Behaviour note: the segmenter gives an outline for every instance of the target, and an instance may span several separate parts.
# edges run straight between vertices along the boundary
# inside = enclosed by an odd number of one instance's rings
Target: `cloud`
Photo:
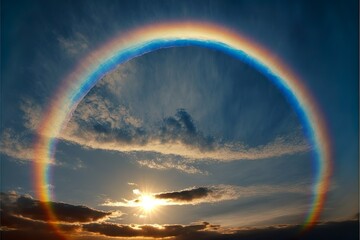
[[[282,240],[295,239],[311,240],[320,239],[345,239],[352,240],[358,239],[358,219],[347,220],[340,222],[326,222],[316,224],[312,230],[300,237],[299,235],[300,225],[275,225],[264,227],[257,227],[227,228],[220,225],[213,225],[204,221],[186,225],[175,224],[157,225],[122,224],[105,221],[110,213],[97,210],[84,206],[76,206],[65,203],[52,203],[57,215],[59,222],[56,224],[63,234],[74,239],[88,239],[101,240],[117,238],[124,239],[152,238],[155,239],[188,240],[186,239],[211,240],[240,239],[246,240],[265,239],[278,239]],[[63,239],[46,220],[46,213],[39,210],[40,201],[32,199],[29,195],[20,195],[14,192],[1,193],[1,236],[5,239],[26,239],[30,240],[35,239]],[[201,188],[195,188],[184,191],[163,193],[156,195],[162,198],[186,201],[207,197],[209,193],[209,189]]]
[[[89,41],[86,36],[79,32],[75,32],[72,37],[57,36],[59,37],[57,39],[60,46],[68,55],[72,57],[84,52],[88,49],[89,45]]]
[[[39,158],[35,158],[34,153],[34,138],[37,137],[25,132],[21,133],[16,132],[12,129],[6,127],[0,136],[0,153],[8,156],[14,159],[24,161],[38,162],[42,162],[44,159]],[[70,161],[62,160],[57,160],[56,162],[52,160],[48,161],[48,160],[45,161],[49,164],[77,170],[85,167],[84,162],[79,158],[75,158]]]
[[[107,95],[111,95],[117,99],[122,92],[124,87],[125,82],[124,80],[128,78],[136,69],[134,63],[130,61],[131,62],[127,62],[120,65],[114,70],[110,73],[105,75],[97,84],[96,87],[101,88],[105,88],[106,92],[107,90]]]
[[[7,128],[2,132],[0,142],[0,151],[1,153],[16,159],[28,161],[33,160],[33,147],[31,144],[32,140],[31,142],[30,136],[29,136],[25,134],[19,134],[14,131],[14,130]]]
[[[163,206],[186,205],[194,205],[206,203],[213,203],[232,200],[254,196],[267,195],[277,193],[293,193],[308,194],[311,192],[310,187],[303,184],[290,186],[250,186],[246,187],[242,186],[226,185],[219,185],[196,187],[189,188],[178,191],[155,193],[142,193],[139,189],[135,189],[134,194],[141,197],[130,200],[125,199],[122,201],[114,201],[108,200],[101,205],[105,206],[128,207],[142,207],[142,196],[147,195],[151,196],[156,205]]]
[[[181,235],[174,238],[174,240],[184,240],[188,239],[207,240],[221,240],[234,239],[251,240],[270,239],[285,240],[296,239],[309,240],[326,239],[330,240],[341,239],[345,239],[354,240],[359,238],[358,228],[358,221],[348,220],[349,221],[337,222],[327,222],[316,224],[311,231],[300,235],[300,230],[302,226],[298,225],[277,225],[259,228],[260,227],[226,229],[220,228],[216,231],[194,231],[186,235]]]
[[[124,152],[153,152],[168,155],[177,155],[185,158],[194,159],[237,160],[249,160],[270,158],[310,151],[310,147],[304,138],[297,133],[290,136],[279,136],[267,144],[255,147],[251,147],[239,142],[227,142],[219,138],[209,135],[204,134],[196,125],[190,114],[184,109],[178,109],[174,116],[169,116],[162,119],[155,124],[149,126],[144,123],[144,121],[132,115],[129,109],[124,106],[113,106],[112,102],[96,93],[96,88],[80,103],[66,129],[59,138],[82,146],[91,148]],[[162,164],[156,163],[147,164],[155,168],[160,168]],[[140,164],[146,165],[145,161]]]
[[[2,226],[8,229],[19,229],[26,230],[30,231],[35,229],[40,231],[43,230],[50,230],[50,227],[48,223],[44,221],[40,221],[29,218],[19,215],[17,215],[9,214],[9,212],[2,210],[1,214],[1,218]],[[64,231],[73,231],[79,228],[81,226],[78,224],[73,224],[59,223],[59,227]]]
[[[29,98],[24,98],[20,104],[20,108],[23,112],[24,125],[27,129],[35,131],[38,127],[41,119],[43,109],[31,99]]]
[[[200,166],[197,166],[198,161],[194,161],[194,159],[183,158],[183,157],[175,155],[155,154],[147,154],[146,158],[144,159],[143,160],[141,156],[138,156],[136,161],[139,165],[143,167],[147,167],[151,169],[163,170],[167,170],[172,169],[189,174],[198,174],[206,175],[210,174],[206,171],[201,169]]]
[[[208,223],[192,225],[182,226],[184,225],[164,225],[160,226],[148,225],[140,225],[133,227],[128,225],[112,224],[98,224],[88,224],[83,226],[83,229],[87,231],[92,232],[103,234],[108,236],[129,237],[148,237],[159,238],[172,237],[182,235],[186,235],[190,233],[206,229]]]
[[[177,192],[167,192],[153,195],[157,199],[159,199],[170,200],[178,202],[191,202],[197,199],[204,198],[208,196],[208,195],[212,193],[212,189],[204,187],[198,187],[200,188],[195,188],[184,190]]]
[[[88,148],[116,151],[129,153],[148,152],[164,155],[164,161],[157,159],[145,159],[138,161],[140,165],[155,169],[174,169],[192,174],[196,173],[207,174],[199,169],[190,161],[195,160],[217,160],[221,161],[250,160],[273,158],[300,153],[308,152],[311,148],[301,133],[297,130],[291,135],[278,136],[267,144],[251,147],[242,142],[226,141],[218,137],[207,134],[200,130],[195,121],[187,110],[181,108],[176,110],[174,116],[168,116],[151,123],[146,122],[132,112],[130,108],[122,104],[115,104],[110,97],[105,97],[109,91],[103,88],[114,82],[114,75],[109,75],[113,77],[107,77],[91,90],[89,94],[81,101],[64,130],[58,138],[64,141],[70,142]],[[24,145],[20,145],[17,137],[9,135],[5,135],[6,144],[2,144],[1,151],[8,155],[22,160],[29,159],[31,149]],[[41,108],[32,101],[25,99],[20,107],[24,113],[24,126],[34,132],[38,126],[41,114]],[[181,162],[176,160],[171,160],[171,155],[190,160]]]
[[[358,239],[358,221],[350,220],[340,222],[326,222],[317,224],[310,232],[300,235],[301,225],[276,225],[264,227],[225,228],[218,225],[212,225],[207,222],[198,223],[190,225],[129,225],[102,223],[87,224],[83,226],[83,230],[100,234],[107,236],[114,237],[134,238],[141,237],[164,238],[175,240],[186,240],[190,239],[207,240],[221,240],[236,239],[249,240],[272,239],[286,240],[295,239],[309,240],[322,239],[345,239],[354,240]]]
[[[159,130],[159,138],[161,142],[167,143],[180,142],[187,145],[203,150],[211,150],[215,148],[215,138],[211,136],[206,136],[200,131],[196,128],[194,121],[189,113],[184,109],[178,109],[175,116],[168,117],[163,119],[161,126]]]
[[[0,136],[0,153],[1,153],[18,160],[29,161],[34,161],[33,148],[34,131],[38,128],[38,125],[41,119],[41,114],[42,110],[40,105],[36,104],[33,100],[28,98],[25,98],[21,100],[20,108],[23,112],[24,127],[31,131],[26,131],[18,132],[11,128],[5,128]]]
[[[270,239],[287,240],[293,239],[312,240],[324,239],[331,240],[343,239],[352,240],[357,240],[359,236],[358,231],[358,221],[350,220],[339,222],[331,222],[319,223],[309,232],[300,236],[300,225],[277,225],[259,228],[254,227],[250,228],[223,228],[217,225],[212,225],[206,222],[188,225],[140,225],[130,224],[132,225],[109,223],[104,222],[100,223],[84,224],[80,227],[74,227],[62,231],[68,236],[74,235],[74,239],[92,239],[96,240],[119,239],[143,239],[147,238],[156,239],[187,240],[191,239],[206,240],[226,240],[231,239],[254,240]],[[23,229],[2,230],[1,233],[5,239],[63,239],[54,233],[49,226],[48,228],[36,228],[36,230],[27,228]]]
[[[53,202],[45,203],[38,200],[35,200],[29,196],[25,195],[19,195],[13,191],[9,193],[1,193],[1,211],[11,216],[27,218],[34,220],[41,221],[48,221],[48,216],[44,212],[45,204],[50,204],[53,210],[57,217],[57,221],[68,223],[91,222],[103,220],[107,219],[115,215],[119,216],[119,212],[106,212],[93,209],[83,206],[77,206],[69,204],[58,202]]]

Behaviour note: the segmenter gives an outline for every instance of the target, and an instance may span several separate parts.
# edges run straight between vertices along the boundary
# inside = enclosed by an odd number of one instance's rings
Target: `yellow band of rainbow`
[[[243,36],[228,29],[213,24],[189,21],[191,22],[175,22],[154,24],[139,28],[126,33],[122,33],[85,57],[71,74],[64,80],[57,93],[45,112],[38,130],[38,139],[35,146],[35,163],[34,167],[35,185],[40,200],[48,203],[46,209],[49,220],[61,236],[65,237],[56,225],[56,216],[49,203],[52,199],[49,184],[49,169],[54,160],[54,154],[56,146],[56,141],[77,105],[88,92],[105,74],[114,69],[120,64],[133,58],[161,48],[181,46],[200,46],[220,50],[250,64],[264,74],[280,88],[297,112],[302,121],[315,154],[314,161],[315,174],[313,185],[313,196],[302,229],[308,229],[319,220],[320,214],[323,208],[332,170],[331,155],[331,142],[327,132],[326,125],[321,113],[314,99],[299,78],[286,67],[279,59],[264,48]]]

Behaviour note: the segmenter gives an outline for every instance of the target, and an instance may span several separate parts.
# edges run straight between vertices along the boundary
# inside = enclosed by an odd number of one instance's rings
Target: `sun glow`
[[[158,205],[158,203],[156,199],[152,196],[150,195],[144,194],[140,197],[139,202],[139,204],[143,210],[143,211],[148,213],[149,212],[153,211]]]

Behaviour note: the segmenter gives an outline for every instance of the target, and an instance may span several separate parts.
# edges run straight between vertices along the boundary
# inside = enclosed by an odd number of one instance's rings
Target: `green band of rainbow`
[[[114,69],[120,64],[140,55],[163,48],[181,46],[198,46],[220,50],[250,64],[265,75],[280,88],[297,112],[302,121],[308,137],[314,149],[314,169],[313,195],[307,215],[303,225],[303,229],[308,229],[319,220],[320,214],[323,208],[332,170],[330,140],[326,129],[326,125],[321,113],[314,99],[299,78],[288,69],[283,63],[267,50],[248,39],[223,27],[212,24],[195,22],[174,22],[146,26],[118,36],[87,56],[64,81],[59,90],[44,114],[38,132],[39,137],[35,146],[35,185],[41,201],[48,202],[52,200],[50,189],[47,187],[49,183],[49,165],[54,162],[54,154],[56,146],[56,140],[60,135],[61,131],[67,123],[77,105],[89,91],[105,74]],[[51,223],[61,236],[65,237],[56,226],[57,218],[52,209],[51,204],[47,204],[46,210]]]

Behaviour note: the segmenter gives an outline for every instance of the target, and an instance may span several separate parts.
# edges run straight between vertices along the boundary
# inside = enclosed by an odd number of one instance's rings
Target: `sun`
[[[152,211],[158,206],[158,202],[157,201],[153,196],[145,194],[144,194],[140,197],[139,202],[139,204],[143,210],[143,211],[148,213]]]
[[[139,189],[133,189],[133,194],[138,196],[135,200],[129,202],[133,205],[139,208],[137,209],[140,210],[140,216],[145,217],[149,217],[154,213],[158,211],[160,206],[164,205],[165,202],[163,200],[159,199],[152,193],[151,192],[153,191],[144,191],[144,192]]]

